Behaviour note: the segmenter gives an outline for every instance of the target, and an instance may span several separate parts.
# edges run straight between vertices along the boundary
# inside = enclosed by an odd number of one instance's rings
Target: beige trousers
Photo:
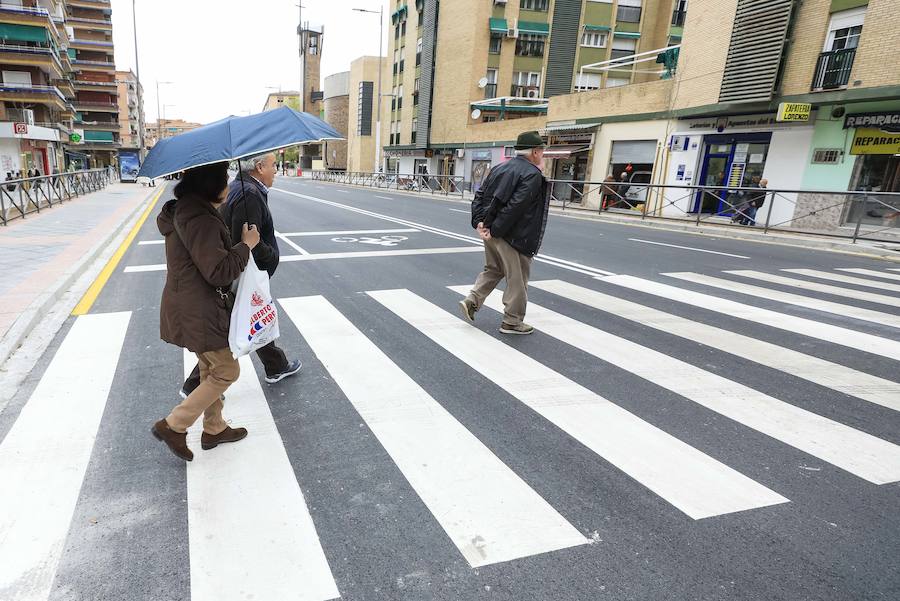
[[[474,285],[467,298],[474,303],[476,309],[480,308],[487,297],[502,279],[506,278],[506,286],[502,299],[504,307],[503,323],[512,326],[521,324],[525,316],[527,301],[527,287],[532,259],[516,250],[507,242],[501,238],[492,238],[485,242],[485,270],[479,274]]]
[[[238,379],[240,372],[239,362],[233,356],[229,348],[196,354],[200,369],[200,384],[182,403],[175,407],[166,419],[170,428],[177,432],[185,432],[203,414],[203,432],[214,435],[221,433],[227,426],[222,415],[223,403],[221,399],[223,393]]]

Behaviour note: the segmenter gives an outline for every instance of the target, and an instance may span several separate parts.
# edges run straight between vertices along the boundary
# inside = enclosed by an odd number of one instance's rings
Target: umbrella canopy
[[[326,122],[312,115],[296,111],[288,107],[281,108],[244,117],[229,117],[182,134],[159,141],[148,154],[139,172],[140,177],[156,178],[175,173],[191,168],[218,162],[234,160],[303,143],[344,138]]]

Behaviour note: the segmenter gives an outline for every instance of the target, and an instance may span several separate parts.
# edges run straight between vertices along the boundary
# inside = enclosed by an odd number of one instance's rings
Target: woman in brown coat
[[[165,418],[155,423],[150,431],[156,438],[164,442],[176,456],[191,462],[193,455],[186,442],[186,430],[203,414],[202,449],[211,449],[221,443],[235,442],[247,436],[247,429],[228,427],[222,416],[222,394],[239,376],[239,364],[229,349],[228,336],[230,320],[230,286],[247,265],[251,249],[260,241],[256,227],[244,225],[241,243],[232,246],[229,231],[217,210],[227,195],[227,163],[223,162],[187,170],[174,191],[176,198],[165,204],[157,219],[159,230],[165,238],[167,277],[161,303],[160,330],[162,340],[196,353],[201,369],[201,384]]]

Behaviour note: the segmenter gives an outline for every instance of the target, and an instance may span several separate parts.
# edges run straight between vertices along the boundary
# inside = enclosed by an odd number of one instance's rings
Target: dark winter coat
[[[212,204],[197,196],[187,195],[165,204],[157,219],[158,229],[165,238],[166,261],[168,270],[160,308],[160,335],[163,340],[196,353],[220,350],[228,347],[230,312],[227,294],[233,281],[239,277],[249,260],[250,248],[244,243],[232,244],[230,234],[220,214]]]
[[[545,229],[549,210],[549,186],[540,169],[523,157],[518,156],[491,169],[472,202],[472,226],[476,227],[480,221],[489,229],[492,236],[504,239],[519,252],[530,257],[534,256],[539,250]]]
[[[267,271],[270,277],[275,273],[281,257],[276,237],[273,219],[268,206],[267,193],[263,186],[253,178],[246,175],[239,176],[230,183],[226,204],[221,208],[222,216],[231,233],[231,240],[235,244],[241,240],[243,223],[256,225],[260,235],[260,242],[253,250],[253,255],[259,269]]]

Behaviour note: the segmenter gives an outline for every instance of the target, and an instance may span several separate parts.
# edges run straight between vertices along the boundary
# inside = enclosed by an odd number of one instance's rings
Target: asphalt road
[[[500,314],[485,306],[472,326],[460,320],[457,286],[470,286],[483,263],[464,203],[283,178],[269,195],[284,259],[271,283],[280,305],[281,346],[305,365],[299,376],[268,386],[255,358],[226,398],[225,417],[251,431],[247,441],[205,452],[191,439],[197,458],[187,468],[147,433],[152,423],[169,412],[189,359],[158,339],[158,309],[165,272],[151,267],[165,262],[159,234],[150,218],[88,315],[69,319],[26,385],[0,416],[0,469],[6,490],[0,497],[0,594],[0,599],[103,600],[476,600],[897,600],[900,591],[900,264],[834,253],[553,216],[532,273],[527,320],[538,328],[532,337],[499,335]]]

